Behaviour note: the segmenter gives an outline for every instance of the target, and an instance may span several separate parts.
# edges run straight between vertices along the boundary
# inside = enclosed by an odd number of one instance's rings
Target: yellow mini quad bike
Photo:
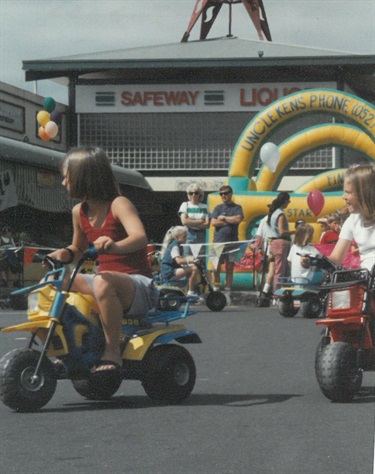
[[[196,374],[195,364],[191,355],[181,344],[201,342],[199,336],[180,323],[170,324],[176,320],[183,319],[195,312],[189,310],[189,299],[179,298],[179,303],[174,311],[157,310],[148,312],[144,317],[136,320],[124,320],[121,345],[123,364],[120,370],[91,373],[90,369],[100,360],[104,347],[104,336],[100,321],[98,305],[92,296],[70,291],[75,278],[84,261],[96,259],[95,250],[89,249],[83,255],[69,278],[65,278],[66,270],[59,261],[46,256],[39,256],[51,266],[42,283],[16,291],[17,295],[28,292],[28,322],[19,325],[3,328],[2,332],[27,331],[32,335],[26,348],[11,350],[0,359],[0,399],[7,407],[20,412],[34,412],[45,406],[54,395],[58,379],[70,379],[79,394],[91,400],[105,400],[111,398],[119,388],[123,379],[140,380],[148,396],[154,400],[172,404],[180,402],[189,396],[195,386]]]

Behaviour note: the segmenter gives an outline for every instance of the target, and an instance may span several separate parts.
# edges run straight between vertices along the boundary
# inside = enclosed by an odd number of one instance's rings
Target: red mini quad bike
[[[324,318],[317,321],[316,324],[325,326],[325,334],[322,338],[316,351],[315,366],[316,377],[321,390],[328,399],[337,402],[351,402],[360,389],[364,371],[375,371],[375,266],[370,271],[363,269],[338,269],[331,274],[330,282],[324,285],[324,289],[329,291],[325,303]],[[327,257],[322,258],[328,261]]]

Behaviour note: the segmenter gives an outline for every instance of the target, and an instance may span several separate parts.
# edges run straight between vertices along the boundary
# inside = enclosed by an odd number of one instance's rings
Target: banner
[[[6,171],[0,172],[0,212],[8,208],[13,207],[18,205],[18,199],[12,171],[8,170],[4,170]]]
[[[250,244],[255,242],[255,239],[250,239],[252,240],[230,242],[216,243],[185,244],[181,244],[184,248],[189,247],[192,253],[195,258],[207,256],[210,262],[216,270],[221,256],[228,253],[235,253],[235,257],[238,262],[240,262],[246,252],[247,249]],[[229,250],[223,250],[227,244],[233,247]]]

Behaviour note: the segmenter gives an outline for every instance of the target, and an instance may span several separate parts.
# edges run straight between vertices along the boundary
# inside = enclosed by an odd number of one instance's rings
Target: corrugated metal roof
[[[236,37],[223,37],[221,38],[210,39],[180,43],[174,43],[168,44],[98,52],[66,56],[55,58],[50,58],[43,61],[77,61],[81,60],[85,61],[140,60],[172,60],[176,59],[180,60],[185,59],[191,60],[198,59],[212,59],[259,58],[258,52],[263,50],[263,57],[269,57],[278,58],[282,57],[335,56],[356,56],[351,53],[340,51],[306,47],[272,42],[249,40],[243,40]]]
[[[23,61],[23,68],[26,72],[25,76],[27,81],[33,80],[52,79],[67,86],[71,77],[78,81],[93,80],[126,80],[131,82],[160,81],[175,81],[176,77],[186,82],[207,81],[216,70],[216,76],[221,73],[226,75],[227,81],[244,80],[240,76],[241,72],[247,77],[252,73],[252,80],[261,80],[260,75],[274,76],[286,81],[296,74],[295,67],[310,77],[314,67],[315,75],[321,75],[320,79],[342,80],[343,74],[375,75],[375,55],[362,55],[339,51],[311,48],[264,41],[244,40],[234,37],[223,37],[221,38],[125,49],[90,53],[37,60]],[[300,80],[307,80],[302,76]]]

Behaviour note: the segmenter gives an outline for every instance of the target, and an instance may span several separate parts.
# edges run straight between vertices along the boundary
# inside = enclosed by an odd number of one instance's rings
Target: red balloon
[[[307,203],[311,211],[317,216],[319,215],[323,208],[325,203],[325,199],[323,194],[318,190],[314,190],[309,193],[309,194],[307,198]]]

